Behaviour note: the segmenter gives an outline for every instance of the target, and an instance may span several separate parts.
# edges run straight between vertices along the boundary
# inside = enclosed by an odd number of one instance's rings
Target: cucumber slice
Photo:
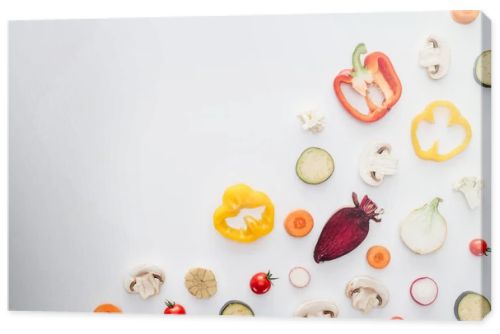
[[[470,291],[465,291],[457,298],[455,303],[454,308],[455,317],[460,321],[478,321],[483,319],[491,310],[491,305],[487,298],[480,294]]]
[[[319,184],[325,182],[333,174],[335,167],[334,161],[331,155],[324,149],[316,147],[309,147],[302,152],[297,161],[296,166],[296,174],[302,181],[308,184]]]
[[[486,50],[481,53],[477,58],[475,62],[474,69],[474,77],[476,81],[480,84],[485,87],[491,87],[491,50]]]
[[[246,316],[254,316],[253,310],[250,307],[250,306],[240,301],[236,300],[232,300],[224,304],[219,313],[219,315],[225,315]]]

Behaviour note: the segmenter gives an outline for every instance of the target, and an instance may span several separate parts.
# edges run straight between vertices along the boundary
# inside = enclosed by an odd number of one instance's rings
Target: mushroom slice
[[[133,269],[131,273],[131,277],[126,281],[125,286],[126,291],[132,294],[138,294],[143,298],[141,299],[146,299],[159,293],[161,285],[165,282],[165,276],[163,271],[156,266],[146,265],[142,265]]]
[[[450,48],[448,46],[444,41],[434,36],[429,36],[427,39],[423,49],[419,52],[419,62],[420,66],[425,67],[430,78],[435,79],[435,80],[440,79],[446,75],[450,66],[451,58]]]
[[[382,308],[389,302],[389,292],[385,286],[377,280],[366,276],[360,276],[352,279],[346,286],[346,296],[351,299],[353,308],[361,311],[367,313],[374,308]]]
[[[464,196],[468,204],[470,209],[475,209],[480,206],[481,198],[481,191],[483,187],[483,182],[479,178],[475,177],[464,177],[454,184],[453,189],[456,191],[460,191]]]
[[[313,300],[305,303],[300,306],[295,312],[294,316],[299,317],[303,317],[307,318],[312,317],[335,318],[338,316],[339,312],[338,308],[334,302],[327,300]]]
[[[392,156],[392,148],[390,144],[386,143],[377,143],[369,146],[364,150],[360,158],[359,169],[360,175],[364,182],[372,186],[377,186],[381,184],[385,175],[393,175],[397,172],[398,164],[398,160]]]

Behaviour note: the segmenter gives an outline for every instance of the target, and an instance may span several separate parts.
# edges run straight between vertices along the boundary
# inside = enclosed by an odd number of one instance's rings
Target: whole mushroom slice
[[[397,171],[398,165],[398,161],[392,154],[392,148],[390,144],[386,143],[377,143],[367,147],[360,156],[359,169],[360,175],[364,182],[372,186],[377,186],[381,184],[384,179],[384,176],[389,175],[394,175]]]
[[[338,316],[339,312],[338,308],[334,302],[327,300],[313,300],[304,303],[295,312],[294,316],[299,317],[303,317],[307,318],[314,317],[331,318],[335,318]]]
[[[361,311],[367,313],[374,308],[382,308],[389,302],[389,292],[385,286],[377,280],[366,276],[360,276],[354,278],[347,284],[345,293],[347,297],[351,299],[353,308]]]
[[[156,266],[148,265],[142,265],[133,269],[130,275],[131,277],[125,281],[125,288],[128,293],[134,294],[138,294],[143,298],[141,299],[146,299],[152,296],[159,294],[161,287],[165,281],[165,275],[163,271]]]
[[[429,36],[427,39],[423,48],[419,54],[419,62],[420,66],[425,67],[430,78],[437,80],[445,76],[448,72],[451,61],[451,54],[450,49],[447,44],[442,40],[434,36]]]

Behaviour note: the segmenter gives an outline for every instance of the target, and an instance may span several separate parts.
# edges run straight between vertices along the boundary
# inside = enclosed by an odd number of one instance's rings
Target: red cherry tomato
[[[181,305],[174,302],[171,302],[167,300],[165,303],[166,307],[167,306],[164,311],[164,314],[174,314],[181,315],[186,314],[185,308]]]
[[[274,277],[272,277],[272,275],[269,270],[267,273],[261,272],[258,273],[253,276],[250,281],[250,287],[253,292],[257,294],[263,294],[269,291],[271,287],[272,284],[272,280],[278,279]]]
[[[491,253],[491,250],[483,239],[473,239],[469,244],[469,249],[471,253],[477,256],[483,256],[483,255],[487,256],[490,251]]]
[[[400,316],[394,316],[390,319],[393,320],[405,320]]]

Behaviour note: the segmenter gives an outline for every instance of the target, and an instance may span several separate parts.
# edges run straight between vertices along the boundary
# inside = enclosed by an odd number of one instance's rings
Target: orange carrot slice
[[[472,22],[479,16],[480,12],[479,10],[452,10],[451,13],[453,20],[461,24],[468,24]]]
[[[289,213],[285,220],[284,226],[288,234],[295,237],[303,237],[310,233],[314,225],[314,220],[310,213],[305,210],[296,210]]]
[[[368,251],[366,255],[369,265],[377,269],[382,269],[386,267],[389,263],[391,259],[391,257],[390,253],[388,249],[382,246],[372,246]]]
[[[100,304],[102,305],[98,305],[94,310],[94,312],[99,313],[122,313],[122,310],[118,307],[112,304]]]

